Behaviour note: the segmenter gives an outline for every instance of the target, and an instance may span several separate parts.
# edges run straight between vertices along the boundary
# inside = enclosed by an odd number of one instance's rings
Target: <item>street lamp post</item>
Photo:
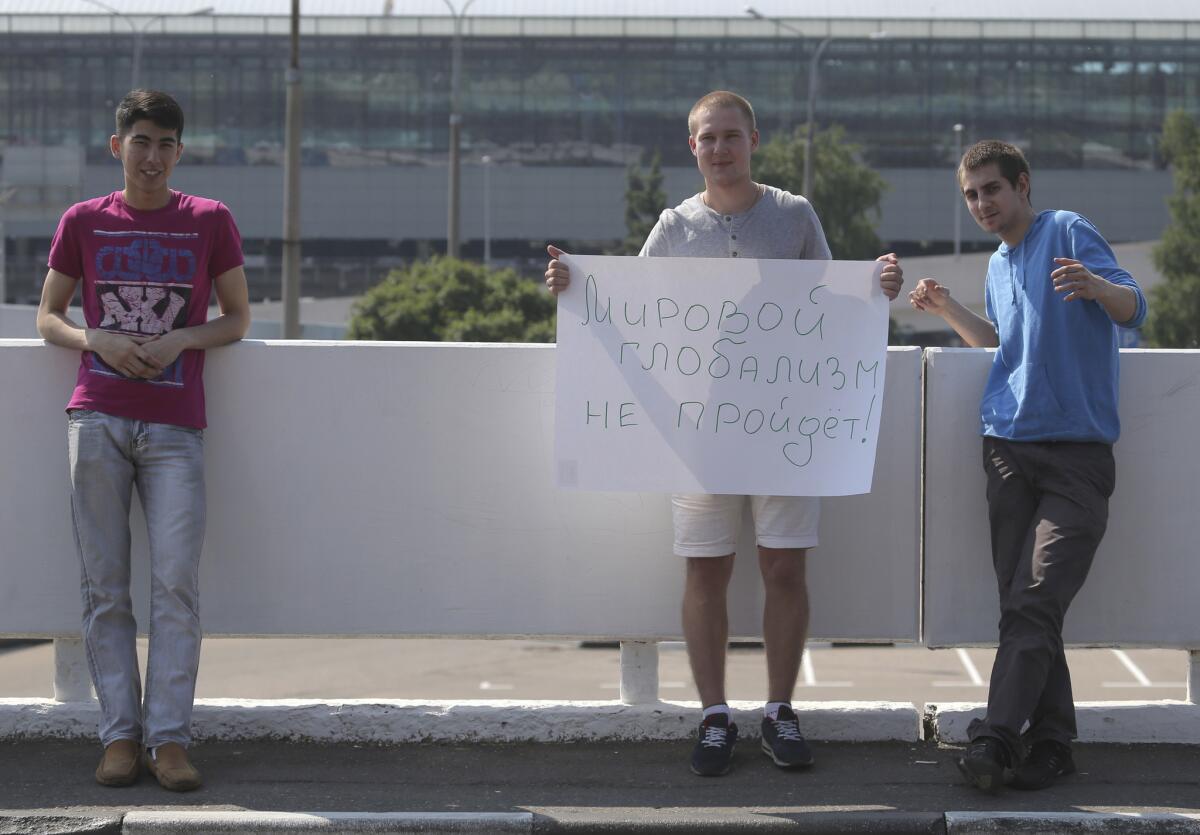
[[[133,38],[133,51],[130,90],[138,89],[139,85],[144,37],[150,26],[156,22],[170,16],[199,16],[212,14],[214,9],[211,5],[176,15],[172,14],[158,14],[150,17],[139,27],[133,20],[131,15],[124,13],[100,0],[85,0],[85,2],[102,9],[125,22],[130,28]]]
[[[819,63],[823,52],[832,40],[834,36],[826,36],[819,43],[810,61],[809,80],[809,87],[807,101],[807,129],[805,143],[805,151],[802,188],[806,199],[812,200],[812,165],[815,128],[815,105],[819,87],[818,83]]]
[[[829,44],[836,38],[832,34],[821,39],[810,60],[807,103],[807,124],[802,186],[803,196],[807,199],[812,200],[812,166],[815,131],[815,109],[819,88],[819,70],[821,57]],[[745,13],[753,18],[773,23],[778,30],[786,30],[802,38],[806,37],[803,31],[778,18],[764,15],[752,6],[746,6]],[[877,31],[866,36],[872,40],[879,40],[888,36],[885,31]]]
[[[961,247],[962,196],[957,186],[954,201],[954,256],[956,260],[960,257]],[[953,127],[955,138],[955,149],[956,179],[957,183],[957,169],[962,157],[962,135],[964,127],[962,123],[955,123]]]
[[[284,339],[298,339],[301,334],[299,310],[300,279],[301,235],[300,190],[301,184],[301,125],[302,113],[301,78],[299,62],[299,36],[300,0],[291,0],[289,63],[285,75],[285,142],[281,282],[282,317],[281,334]]]
[[[449,129],[448,223],[447,228],[447,256],[456,258],[459,254],[460,184],[460,130],[461,126],[460,103],[460,89],[462,50],[462,21],[474,0],[468,0],[458,11],[449,0],[443,0],[450,11],[453,21],[453,26]]]
[[[484,237],[484,264],[487,269],[491,269],[491,231],[490,190],[490,174],[492,159],[489,155],[484,155],[481,160],[483,165],[483,215]]]

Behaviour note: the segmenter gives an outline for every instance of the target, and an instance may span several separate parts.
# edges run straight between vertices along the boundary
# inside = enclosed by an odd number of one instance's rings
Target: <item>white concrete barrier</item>
[[[203,627],[212,635],[433,635],[673,638],[679,635],[680,560],[671,554],[669,502],[663,495],[585,493],[557,490],[552,483],[554,349],[550,346],[417,344],[245,342],[209,353],[206,372],[210,427],[206,434],[209,522],[201,573]],[[78,574],[68,512],[64,406],[74,379],[77,355],[33,341],[0,340],[0,559],[0,635],[46,636],[76,635],[79,621]],[[918,349],[895,349],[890,353],[875,492],[868,496],[825,500],[821,547],[812,557],[813,639],[916,641],[918,637]],[[731,596],[731,629],[737,636],[758,636],[761,593],[754,559],[741,559]],[[148,568],[140,517],[134,521],[136,596],[144,624]]]
[[[1200,471],[1200,445],[1194,441],[1197,416],[1200,412],[1200,351],[1121,351],[1120,411],[1123,434],[1114,449],[1118,482],[1110,503],[1110,522],[1087,582],[1067,614],[1063,638],[1075,646],[1141,646],[1192,649],[1200,648],[1200,609],[1195,602],[1200,583],[1200,561],[1196,544],[1197,476]],[[926,352],[925,421],[924,640],[930,648],[996,644],[999,611],[991,561],[979,425],[979,404],[993,352],[960,349],[931,349]]]
[[[678,638],[682,567],[672,554],[667,496],[560,491],[553,486],[553,346],[248,341],[209,353],[206,373],[210,426],[206,441],[210,522],[202,567],[202,618],[207,634],[266,636],[531,636],[622,640],[622,699],[638,709],[611,705],[598,731],[592,705],[490,705],[527,714],[532,729],[580,725],[577,734],[688,733],[682,706],[657,701],[655,640]],[[926,353],[923,487],[919,349],[890,349],[873,493],[823,501],[821,546],[810,559],[814,640],[914,642],[922,638],[931,647],[993,644],[998,614],[990,563],[977,409],[991,354],[981,351],[934,349]],[[1080,727],[1099,740],[1154,741],[1137,729],[1177,721],[1189,724],[1177,741],[1200,739],[1194,706],[1200,675],[1200,615],[1193,602],[1200,577],[1191,535],[1200,452],[1189,434],[1200,405],[1200,352],[1122,352],[1122,439],[1117,446],[1118,483],[1109,530],[1090,579],[1068,616],[1066,638],[1072,645],[1177,647],[1193,650],[1189,676],[1191,705],[1087,706]],[[0,340],[0,636],[59,637],[58,693],[76,700],[86,689],[78,656],[78,574],[68,511],[64,406],[74,381],[77,355],[30,340]],[[0,737],[30,724],[70,735],[90,724],[92,707],[80,703],[0,700]],[[876,705],[874,725],[816,712],[816,738],[886,738],[917,723],[912,706]],[[739,559],[730,599],[731,634],[758,637],[761,590],[754,559]],[[272,735],[301,714],[221,701],[219,734]],[[455,738],[455,724],[424,731],[438,710],[394,704],[363,712],[363,729],[387,714],[397,719],[389,734]],[[140,623],[145,623],[148,571],[140,511],[134,512],[135,596]],[[317,738],[347,732],[345,704],[305,705]],[[931,723],[955,740],[978,705],[932,707]],[[747,557],[754,550],[748,530],[738,550]]]
[[[623,640],[622,701],[651,709],[531,703],[522,708],[495,702],[491,708],[532,717],[528,738],[630,733],[649,736],[692,731],[686,708],[657,701],[656,639],[678,637],[682,562],[672,555],[669,504],[666,495],[570,492],[553,487],[554,350],[552,346],[247,341],[208,353],[206,375],[210,427],[206,435],[208,531],[201,570],[202,623],[208,635],[297,636],[550,636]],[[88,691],[79,639],[79,582],[68,508],[64,407],[73,384],[78,356],[33,340],[0,340],[0,575],[0,635],[57,637],[57,702],[0,699],[0,734],[78,735],[92,732],[94,706],[77,700]],[[919,350],[895,348],[889,355],[874,494],[825,500],[819,549],[810,560],[814,640],[915,642],[919,637]],[[394,703],[362,707],[359,731],[348,725],[346,705],[212,704],[222,721],[215,734],[271,736],[290,733],[302,716],[313,739],[376,733],[382,718],[402,719],[387,738],[406,738],[414,721],[426,737],[453,738],[464,732],[447,712]],[[811,706],[814,738],[916,738],[920,720],[913,705],[872,703],[859,712]],[[748,527],[730,595],[731,632],[738,637],[758,637],[762,595]],[[140,510],[134,510],[134,592],[139,623],[147,623],[148,560]],[[198,705],[199,735],[210,706]]]
[[[1200,470],[1200,449],[1193,440],[1196,415],[1200,413],[1200,351],[1121,351],[1120,411],[1123,434],[1114,449],[1117,473],[1108,529],[1085,585],[1067,614],[1063,639],[1072,646],[1172,647],[1190,649],[1188,702],[1102,702],[1078,705],[1079,736],[1082,741],[1200,743],[1200,651],[1200,611],[1194,603],[1200,577],[1195,540],[1196,475]],[[990,549],[979,424],[979,403],[994,352],[963,349],[931,349],[925,353],[924,586],[924,641],[930,648],[996,644],[999,610]],[[975,703],[927,705],[927,723],[943,742],[965,742],[970,721],[985,714],[985,705]]]

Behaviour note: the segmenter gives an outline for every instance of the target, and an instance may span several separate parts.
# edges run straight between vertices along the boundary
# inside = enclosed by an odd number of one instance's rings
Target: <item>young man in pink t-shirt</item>
[[[240,236],[229,210],[219,202],[171,191],[167,183],[182,152],[183,111],[168,94],[134,89],[119,104],[110,148],[123,167],[124,190],[71,206],[62,217],[52,244],[37,323],[46,342],[82,352],[75,389],[67,406],[72,516],[82,571],[83,635],[101,714],[99,733],[105,751],[95,776],[102,785],[127,786],[139,778],[143,762],[164,788],[181,791],[198,788],[202,779],[187,757],[201,634],[198,612],[198,567],[205,527],[203,431],[206,425],[202,374],[205,350],[241,339],[251,321]],[[135,646],[137,629],[130,596],[130,499],[135,484],[146,516],[152,575],[149,655],[143,701]],[[74,323],[66,313],[77,288],[81,289],[85,326]],[[209,302],[214,290],[222,315],[206,322]]]

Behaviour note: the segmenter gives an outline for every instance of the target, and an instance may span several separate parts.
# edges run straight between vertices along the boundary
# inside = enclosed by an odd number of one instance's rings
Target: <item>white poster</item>
[[[885,379],[888,302],[879,287],[880,262],[577,256],[562,256],[571,271],[571,285],[558,297],[556,427],[557,484],[562,487],[609,491],[722,493],[762,495],[846,495],[870,492]]]

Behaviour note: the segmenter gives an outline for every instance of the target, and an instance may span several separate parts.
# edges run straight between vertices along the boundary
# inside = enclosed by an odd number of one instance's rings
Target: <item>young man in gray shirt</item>
[[[690,664],[704,711],[690,767],[702,777],[728,773],[737,732],[725,695],[725,655],[728,638],[726,595],[732,572],[739,523],[745,501],[751,501],[765,592],[763,633],[767,659],[768,697],[762,722],[763,750],[781,768],[803,768],[813,763],[790,703],[801,663],[808,625],[809,608],[805,572],[806,550],[816,546],[820,501],[815,497],[709,495],[673,495],[674,553],[687,559],[682,619]],[[746,99],[727,91],[715,91],[698,100],[688,116],[689,145],[705,182],[704,191],[663,212],[642,249],[641,256],[739,257],[771,259],[831,259],[831,254],[817,216],[806,199],[751,180],[750,157],[760,144],[753,111]],[[545,284],[556,295],[569,285],[568,267],[557,259],[563,253],[551,245]],[[897,297],[903,277],[897,258],[891,254],[880,257],[885,263],[879,284],[889,299]]]

